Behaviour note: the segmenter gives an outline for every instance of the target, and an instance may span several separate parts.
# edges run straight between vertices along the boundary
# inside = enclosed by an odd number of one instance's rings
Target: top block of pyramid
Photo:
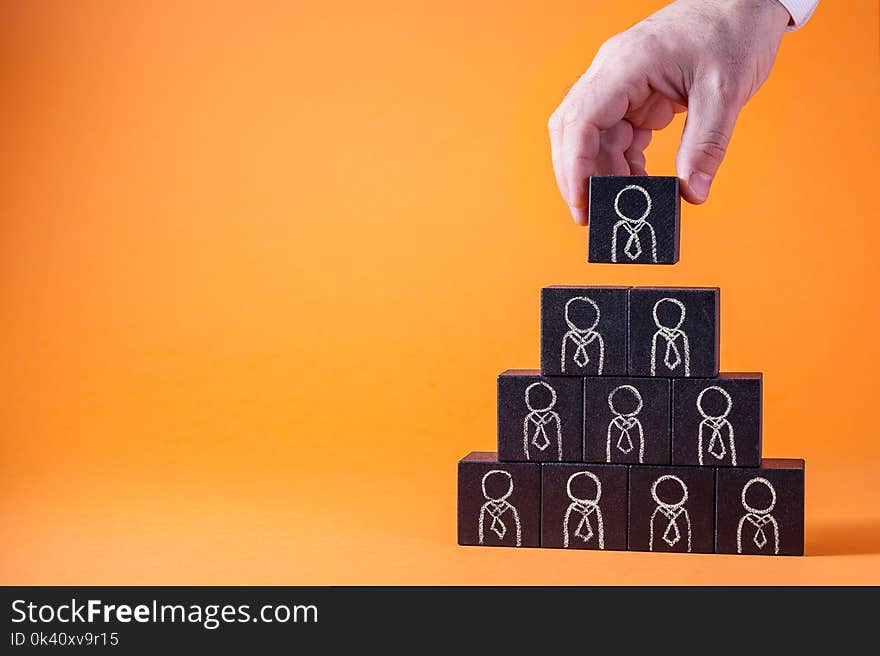
[[[595,263],[638,264],[673,264],[679,261],[680,224],[679,178],[650,176],[592,176],[590,180],[588,261]]]

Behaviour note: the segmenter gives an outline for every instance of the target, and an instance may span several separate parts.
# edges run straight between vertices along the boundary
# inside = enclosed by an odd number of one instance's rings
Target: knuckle
[[[701,21],[700,30],[702,40],[707,43],[717,43],[722,41],[728,35],[730,28],[725,22],[715,20]]]
[[[561,124],[567,128],[577,123],[580,114],[581,102],[580,98],[573,98],[562,112]]]
[[[639,61],[650,60],[662,56],[665,51],[665,45],[664,38],[648,26],[637,25],[606,40],[599,49],[599,53],[603,58],[626,59],[638,58]]]
[[[629,50],[633,39],[630,33],[626,32],[622,32],[614,35],[602,43],[597,54],[603,58],[620,56]]]
[[[719,72],[707,75],[704,82],[706,86],[713,95],[726,102],[739,102],[744,100],[748,90],[747,85],[743,83],[741,76],[735,74],[730,72]]]
[[[729,137],[721,131],[715,130],[708,130],[701,134],[699,139],[695,145],[695,149],[701,154],[711,160],[719,162],[723,159],[729,144]]]
[[[659,57],[663,56],[665,50],[664,39],[658,34],[651,30],[640,30],[638,33],[638,52],[647,58],[652,60]]]

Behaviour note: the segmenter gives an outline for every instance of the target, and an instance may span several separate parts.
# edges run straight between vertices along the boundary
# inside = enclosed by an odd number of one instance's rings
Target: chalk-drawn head
[[[512,493],[514,488],[511,474],[503,470],[494,469],[489,471],[483,476],[481,485],[483,496],[490,501],[500,502],[508,498]]]
[[[658,328],[664,329],[670,331],[676,331],[681,327],[685,319],[686,311],[684,304],[680,301],[674,298],[665,297],[657,301],[653,307],[653,315],[654,321]]]
[[[630,385],[622,385],[613,389],[608,398],[608,403],[612,413],[625,417],[629,417],[637,415],[641,410],[643,406],[643,400],[638,390],[634,387]]]
[[[726,418],[732,409],[733,401],[728,392],[722,388],[717,386],[709,386],[702,390],[698,396],[696,401],[696,405],[699,412],[704,418],[718,420]]]
[[[570,499],[573,501],[585,504],[598,504],[602,493],[600,480],[592,472],[586,471],[573,473],[568,479],[567,484],[567,493]]]
[[[556,392],[550,385],[543,381],[539,381],[529,385],[525,391],[525,403],[528,409],[533,412],[545,412],[550,410],[555,406],[557,398]]]
[[[763,515],[772,511],[776,503],[776,492],[771,482],[765,478],[761,477],[755,477],[750,480],[744,485],[741,496],[742,505],[748,512],[759,515]]]
[[[672,510],[682,507],[686,502],[688,498],[688,492],[687,487],[681,479],[674,475],[663,475],[654,482],[651,488],[651,495],[657,504],[667,509]]]
[[[633,224],[638,224],[645,220],[651,210],[652,202],[647,190],[638,185],[628,185],[619,191],[614,200],[614,210],[619,217]],[[641,194],[644,198],[644,210],[641,215],[637,215],[637,210],[632,212],[629,216],[623,213],[620,208],[620,199],[627,191],[635,192],[636,195]]]
[[[591,299],[587,297],[573,297],[566,302],[565,309],[565,320],[571,330],[582,332],[589,332],[595,330],[599,322],[600,316],[599,306]]]

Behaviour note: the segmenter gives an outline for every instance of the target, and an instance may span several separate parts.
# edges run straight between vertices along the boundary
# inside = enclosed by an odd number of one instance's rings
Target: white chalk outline
[[[523,439],[524,453],[526,460],[530,460],[529,447],[529,425],[535,425],[535,432],[530,443],[540,451],[544,451],[552,443],[544,427],[555,420],[556,424],[556,442],[559,462],[563,460],[562,447],[562,440],[561,419],[558,413],[552,410],[557,401],[557,395],[555,389],[544,381],[537,381],[526,388],[524,395],[525,405],[530,412],[525,416],[523,424]],[[531,390],[539,386],[543,386],[550,390],[551,396],[550,403],[543,409],[534,408],[530,399]],[[536,441],[540,432],[548,442],[543,446],[539,446]]]
[[[629,431],[634,428],[638,428],[639,464],[643,464],[644,456],[644,433],[640,419],[636,417],[643,407],[643,399],[638,389],[631,385],[626,384],[616,387],[609,393],[608,404],[612,414],[612,418],[608,425],[606,443],[606,462],[612,463],[612,428],[615,427],[622,431],[616,446],[622,453],[627,454],[633,449],[632,440]],[[636,397],[638,404],[635,410],[629,413],[621,413],[614,408],[613,397],[619,390],[627,390],[632,392]],[[630,451],[624,451],[620,446],[620,442],[625,434],[631,445]]]
[[[569,329],[565,334],[562,340],[561,359],[561,371],[565,374],[566,360],[566,349],[568,341],[571,340],[576,348],[573,357],[573,361],[579,352],[583,353],[585,360],[583,365],[576,364],[583,370],[590,362],[587,352],[587,348],[594,340],[598,339],[599,349],[599,359],[596,373],[601,376],[604,364],[604,340],[600,332],[596,330],[601,314],[597,303],[591,298],[584,296],[571,297],[566,303],[564,310],[564,317]],[[592,325],[586,329],[577,327],[570,317],[569,313],[570,305],[575,301],[583,301],[588,303],[595,309],[596,317]]]
[[[512,512],[516,530],[516,546],[521,547],[521,526],[518,511],[507,499],[514,492],[514,484],[512,475],[508,471],[497,469],[492,469],[485,473],[481,481],[482,494],[487,500],[481,507],[478,520],[478,540],[480,545],[484,545],[484,520],[487,513],[492,516],[493,522],[498,521],[505,530],[500,534],[490,524],[490,528],[498,537],[499,541],[503,541],[507,528],[501,517],[508,510]],[[508,478],[509,484],[507,492],[499,497],[491,497],[488,493],[486,487],[486,479],[493,474],[503,474]]]
[[[664,356],[664,363],[669,371],[674,371],[683,361],[684,365],[685,376],[690,376],[690,364],[689,341],[686,332],[680,329],[686,318],[686,309],[683,303],[677,299],[669,297],[663,297],[654,304],[652,312],[654,321],[658,329],[652,337],[651,354],[651,376],[656,376],[656,350],[658,337],[663,337],[666,341],[666,352]],[[673,327],[664,326],[660,323],[658,315],[658,308],[665,300],[679,307],[681,314],[678,323]],[[677,354],[679,361],[672,367],[667,364],[671,348]],[[683,357],[674,341],[681,335],[684,353]]]
[[[617,238],[618,232],[622,227],[629,235],[622,251],[630,261],[635,261],[642,255],[641,243],[638,236],[641,229],[646,226],[650,232],[651,240],[651,255],[653,263],[657,264],[657,247],[655,229],[646,219],[652,208],[652,200],[646,189],[639,185],[628,185],[619,191],[614,200],[614,211],[622,219],[616,222],[612,230],[611,261],[617,263]],[[619,200],[622,194],[630,190],[640,191],[645,197],[647,204],[645,211],[637,220],[623,215],[619,208]],[[628,250],[632,244],[637,250],[636,255],[632,257]]]
[[[590,471],[580,471],[574,473],[568,478],[566,486],[567,495],[572,501],[565,512],[563,522],[563,548],[569,548],[569,541],[568,524],[571,514],[575,510],[581,514],[582,518],[574,534],[586,543],[590,541],[593,536],[597,534],[598,548],[604,550],[604,525],[601,510],[598,504],[601,498],[602,491],[600,479]],[[596,494],[594,499],[583,499],[574,495],[571,488],[572,481],[579,476],[586,476],[596,483]],[[592,533],[588,538],[584,538],[577,533],[584,522]],[[597,528],[594,533],[588,519],[591,514],[595,514],[597,522]]]
[[[737,465],[734,431],[732,424],[727,418],[733,408],[733,399],[727,391],[718,386],[708,386],[701,391],[696,400],[696,406],[703,419],[698,426],[698,459],[700,465],[704,465],[703,451],[704,441],[704,429],[712,430],[712,435],[706,448],[708,453],[718,461],[723,461],[727,454],[723,432],[726,426],[729,437],[728,443],[731,459],[731,466]],[[727,402],[726,410],[721,415],[710,415],[702,408],[702,401],[705,394],[710,390],[720,392]],[[721,444],[721,456],[717,455],[711,451],[712,447],[716,440]]]
[[[678,517],[684,515],[687,531],[687,552],[690,553],[692,549],[692,543],[691,524],[688,511],[684,506],[688,499],[688,489],[685,483],[677,476],[670,474],[665,474],[655,480],[651,488],[651,494],[657,505],[651,516],[649,528],[649,551],[653,551],[654,535],[654,521],[658,513],[662,514],[668,521],[667,527],[662,538],[672,549],[681,538],[677,523]],[[677,502],[672,504],[661,501],[657,492],[657,488],[660,483],[667,480],[675,480],[682,488],[682,498]],[[666,539],[666,533],[674,527],[679,536],[671,544]]]
[[[763,545],[759,546],[757,542],[757,532],[763,533],[764,528],[768,525],[772,526],[774,531],[774,555],[778,555],[780,547],[779,524],[771,512],[775,507],[777,500],[775,488],[768,479],[759,476],[751,479],[742,487],[741,500],[743,507],[747,511],[739,521],[737,527],[737,553],[742,554],[742,529],[745,521],[749,521],[757,530],[753,541],[758,549],[763,551]],[[763,484],[768,488],[771,494],[771,501],[766,509],[757,509],[750,506],[746,500],[747,489],[755,483]],[[765,545],[770,542],[765,537]]]

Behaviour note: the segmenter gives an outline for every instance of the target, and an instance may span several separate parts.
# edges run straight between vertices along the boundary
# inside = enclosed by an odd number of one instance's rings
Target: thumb
[[[688,111],[681,143],[676,160],[676,168],[682,184],[683,195],[688,202],[698,204],[704,202],[708,197],[710,187],[726,153],[736,120],[743,104],[738,94],[732,92],[722,84],[710,83],[704,78],[695,82],[688,99]]]

